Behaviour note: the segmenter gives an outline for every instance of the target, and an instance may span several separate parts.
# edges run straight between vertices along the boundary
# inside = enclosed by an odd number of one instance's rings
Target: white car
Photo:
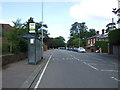
[[[76,50],[81,53],[85,53],[87,51],[82,47],[80,47]]]

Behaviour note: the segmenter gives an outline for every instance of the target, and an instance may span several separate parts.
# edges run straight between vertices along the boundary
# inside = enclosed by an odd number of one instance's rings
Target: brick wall
[[[4,66],[10,63],[11,63],[22,60],[26,58],[27,58],[27,53],[22,53],[18,54],[14,54],[4,55],[2,57],[2,66]]]

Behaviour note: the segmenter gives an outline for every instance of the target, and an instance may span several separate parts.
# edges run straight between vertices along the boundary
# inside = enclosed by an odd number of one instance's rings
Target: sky
[[[75,22],[80,22],[78,23],[85,22],[89,30],[90,29],[95,29],[96,31],[100,31],[100,34],[102,29],[106,29],[106,25],[111,22],[112,22],[112,18],[115,18],[115,23],[117,20],[117,16],[114,15],[114,13],[112,13],[112,8],[118,8],[118,0],[44,0],[43,7],[43,22],[48,25],[48,33],[50,33],[50,37],[54,37],[63,36],[67,42],[68,38],[69,39],[71,25]],[[33,17],[35,22],[41,22],[42,20],[42,5],[41,0],[0,0],[0,23],[7,23],[11,25],[13,25],[12,21],[14,21],[18,19],[21,19],[21,22],[25,22],[31,17]]]

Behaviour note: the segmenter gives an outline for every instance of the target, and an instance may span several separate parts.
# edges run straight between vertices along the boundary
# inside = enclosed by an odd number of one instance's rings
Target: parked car
[[[80,47],[76,50],[81,53],[86,53],[86,50],[82,47]]]
[[[78,48],[73,48],[73,51],[77,51]]]

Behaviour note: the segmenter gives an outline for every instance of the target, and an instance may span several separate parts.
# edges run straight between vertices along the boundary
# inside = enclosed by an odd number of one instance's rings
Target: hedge
[[[98,48],[102,48],[102,53],[108,53],[108,41],[96,41],[95,43],[95,47]]]
[[[109,35],[109,40],[110,44],[115,45],[120,45],[120,29],[115,29],[117,30],[113,30],[109,32],[108,37]]]

